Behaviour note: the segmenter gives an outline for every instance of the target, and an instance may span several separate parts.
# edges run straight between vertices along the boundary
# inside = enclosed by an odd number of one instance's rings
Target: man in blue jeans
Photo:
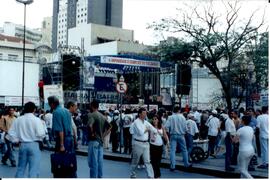
[[[111,128],[110,125],[106,119],[107,118],[98,111],[99,105],[99,103],[95,100],[94,100],[90,103],[90,107],[91,113],[88,114],[88,129],[89,133],[88,154],[88,165],[90,169],[90,178],[102,178],[103,176],[103,140],[105,136],[109,134]]]
[[[48,96],[48,103],[52,110],[53,108],[52,130],[54,134],[55,138],[55,152],[62,153],[73,153],[75,152],[74,145],[74,141],[72,132],[71,115],[69,111],[65,108],[61,107],[58,98],[54,96],[50,96],[49,98]],[[76,171],[68,172],[62,172],[62,170],[58,170],[60,171],[54,173],[54,178],[76,178],[77,176]]]
[[[33,102],[27,102],[24,107],[24,115],[14,120],[8,132],[8,136],[9,136],[12,142],[20,142],[18,165],[17,171],[15,177],[18,178],[25,178],[25,172],[27,165],[28,167],[28,178],[39,178],[39,167],[41,158],[41,154],[38,141],[41,141],[45,136],[45,132],[44,128],[40,119],[34,116],[34,114],[36,107]]]
[[[221,115],[225,121],[225,129],[226,133],[225,142],[226,149],[225,160],[225,170],[228,171],[234,171],[235,169],[231,167],[231,162],[232,150],[232,140],[235,134],[236,134],[236,129],[233,120],[226,114],[221,114]]]
[[[171,146],[170,151],[170,162],[171,160],[170,170],[173,171],[175,170],[175,164],[176,158],[175,160],[176,147],[177,143],[179,145],[182,153],[184,164],[184,166],[188,168],[192,167],[192,163],[191,165],[188,161],[188,152],[186,146],[185,135],[187,131],[187,126],[185,117],[180,113],[180,107],[176,106],[173,110],[173,115],[169,116],[168,120],[166,121],[165,128],[169,131],[170,135],[170,142]]]

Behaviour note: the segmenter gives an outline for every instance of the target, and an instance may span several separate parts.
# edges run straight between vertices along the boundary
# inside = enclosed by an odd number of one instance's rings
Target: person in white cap
[[[213,110],[211,114],[206,123],[206,126],[208,126],[208,136],[209,142],[208,151],[209,155],[215,158],[216,158],[216,155],[215,157],[214,152],[217,140],[217,136],[219,131],[220,125],[220,121],[217,117],[217,111],[215,110]]]
[[[193,113],[189,113],[187,117],[187,121],[186,122],[187,126],[186,141],[188,153],[188,157],[190,158],[190,154],[193,148],[193,137],[196,136],[194,135],[199,133],[199,131],[197,125],[195,121],[195,118]]]

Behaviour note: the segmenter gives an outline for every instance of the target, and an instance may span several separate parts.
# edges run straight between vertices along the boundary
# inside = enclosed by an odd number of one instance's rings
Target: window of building
[[[1,52],[0,54],[0,60],[4,59],[3,58],[3,54]]]
[[[33,57],[31,56],[25,56],[25,60],[28,61],[33,61]]]
[[[45,30],[46,26],[46,22],[44,20],[42,23],[42,28],[44,28]]]
[[[83,23],[83,19],[82,18],[81,23]]]
[[[8,60],[17,60],[18,59],[18,55],[8,54]]]

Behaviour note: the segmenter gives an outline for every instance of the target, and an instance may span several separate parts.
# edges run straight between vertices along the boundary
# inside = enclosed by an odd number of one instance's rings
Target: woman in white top
[[[243,116],[242,119],[242,124],[244,125],[242,128],[238,129],[236,135],[234,139],[235,142],[239,141],[240,145],[239,148],[238,161],[239,169],[241,174],[241,178],[253,178],[248,172],[248,166],[251,159],[255,153],[254,147],[253,147],[252,143],[254,136],[254,130],[249,126],[248,126],[251,120],[251,116]]]
[[[151,133],[150,136],[150,155],[151,163],[153,168],[154,174],[154,178],[160,178],[161,175],[160,170],[160,165],[162,156],[163,148],[163,141],[162,137],[164,137],[165,141],[168,142],[169,140],[165,130],[162,124],[161,120],[158,115],[154,115],[152,122],[152,125],[156,128],[158,133],[157,134]]]

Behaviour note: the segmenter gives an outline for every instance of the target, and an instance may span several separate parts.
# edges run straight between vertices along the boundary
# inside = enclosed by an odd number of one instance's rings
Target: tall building
[[[2,34],[7,36],[11,36],[24,39],[23,38],[24,34],[24,26],[22,25],[17,24],[9,22],[5,22],[2,29]],[[42,37],[42,32],[36,29],[31,29],[26,27],[25,36],[26,40],[32,42],[32,43],[36,43],[40,41]]]
[[[112,26],[118,27],[122,28],[122,18],[123,0],[54,0],[53,9],[53,15],[52,38],[52,48],[55,53],[59,45],[67,45],[68,41],[68,29],[85,24],[91,23]]]
[[[52,42],[51,43],[52,33],[52,17],[45,17],[42,22],[41,33],[42,31],[42,38],[40,42],[43,44],[48,45],[46,46],[51,46]]]

